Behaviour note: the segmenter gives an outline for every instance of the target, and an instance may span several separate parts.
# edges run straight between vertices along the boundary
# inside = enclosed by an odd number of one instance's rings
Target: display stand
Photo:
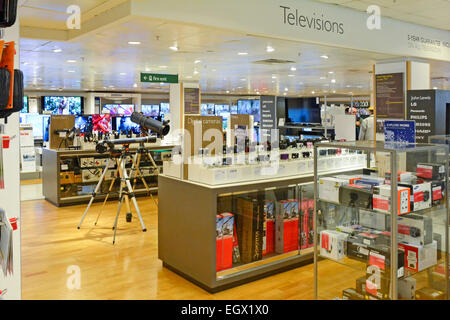
[[[412,299],[439,300],[448,298],[448,252],[449,247],[448,224],[448,160],[448,147],[428,144],[394,144],[370,141],[359,141],[355,142],[325,143],[315,145],[315,228],[314,251],[315,299],[377,300],[396,299]],[[366,154],[368,159],[372,153],[387,159],[382,173],[375,168],[368,167],[351,175],[328,175],[321,172],[321,152],[323,148],[334,148],[343,153],[357,153]]]

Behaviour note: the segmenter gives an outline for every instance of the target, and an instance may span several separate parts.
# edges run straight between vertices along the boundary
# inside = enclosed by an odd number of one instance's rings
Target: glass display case
[[[314,187],[315,199],[315,230],[314,245],[315,299],[369,300],[404,299],[439,300],[448,298],[448,163],[448,146],[425,144],[392,144],[370,141],[319,143],[314,147],[315,171]],[[321,170],[321,155],[331,147],[341,154],[365,154],[368,160],[365,169],[340,174],[328,174]]]

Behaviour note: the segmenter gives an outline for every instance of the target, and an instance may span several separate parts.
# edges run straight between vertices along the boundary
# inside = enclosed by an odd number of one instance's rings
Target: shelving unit
[[[359,141],[355,142],[327,143],[315,144],[315,232],[314,247],[315,299],[381,300],[388,299],[447,299],[449,290],[448,254],[449,250],[448,220],[448,162],[444,160],[448,158],[448,147],[428,144],[396,145],[370,141]],[[366,168],[350,176],[336,175],[324,175],[320,169],[320,152],[321,148],[336,148],[343,152],[358,152],[375,157],[378,168]],[[396,178],[391,179],[391,172],[397,172]],[[333,275],[325,271],[331,268],[334,270]]]
[[[42,174],[43,182],[43,193],[46,200],[57,206],[62,206],[86,203],[88,202],[98,182],[101,171],[105,166],[105,162],[109,157],[108,153],[100,154],[91,150],[61,150],[43,149],[43,170]],[[159,170],[154,170],[150,163],[141,161],[141,167],[147,183],[150,188],[150,192],[158,192],[158,174],[163,171],[163,153],[171,153],[172,145],[166,146],[158,146],[146,147],[151,153],[157,165]],[[111,182],[111,178],[104,180],[101,190],[101,193],[96,196],[96,201],[101,201],[105,197]],[[146,195],[147,193],[142,182],[138,181],[136,185],[135,195]],[[109,199],[117,199],[119,183],[117,182]],[[98,164],[84,165],[82,164],[83,159],[93,159]],[[137,150],[131,149],[132,154]],[[112,173],[116,169],[108,171]],[[131,162],[127,167],[131,167]]]

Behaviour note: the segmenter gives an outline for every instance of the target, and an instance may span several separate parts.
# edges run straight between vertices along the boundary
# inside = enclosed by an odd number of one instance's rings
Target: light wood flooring
[[[133,223],[126,223],[124,211],[120,217],[116,245],[112,244],[112,226],[117,206],[117,201],[110,201],[106,206],[97,226],[93,225],[102,203],[94,203],[80,231],[76,228],[87,205],[81,205],[58,208],[43,200],[22,202],[22,299],[167,299],[172,300],[195,299],[305,299],[314,299],[313,264],[269,277],[215,294],[210,294],[176,274],[162,267],[162,263],[157,256],[157,208],[151,199],[137,198],[148,232],[142,233],[137,216],[133,216]],[[342,289],[355,286],[355,280],[365,274],[327,260],[320,263],[319,272],[325,281],[320,282],[320,297],[330,299],[341,296]],[[70,275],[66,272],[73,264],[81,269],[81,290],[69,290],[66,284]]]

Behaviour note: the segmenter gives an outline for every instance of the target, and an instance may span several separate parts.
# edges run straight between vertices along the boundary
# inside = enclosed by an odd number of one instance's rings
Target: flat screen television
[[[83,97],[74,97],[52,96],[47,96],[43,98],[43,110],[52,114],[59,115],[81,115],[83,112]]]
[[[232,105],[230,108],[230,113],[232,114],[236,114],[238,113],[238,109],[237,105]]]
[[[164,121],[164,115],[170,113],[170,104],[168,103],[161,103],[160,106],[160,111],[161,121]]]
[[[23,107],[21,111],[19,112],[22,113],[28,113],[29,111],[28,102],[28,98],[29,97],[25,96],[23,98]]]
[[[258,99],[256,100],[238,100],[237,111],[238,114],[246,114],[253,115],[254,122],[259,122],[260,120],[260,100]]]
[[[36,113],[28,113],[26,114],[20,114],[20,123],[23,124],[31,124],[33,128],[33,134],[35,139],[43,139],[44,135],[44,117],[46,116]]]
[[[92,117],[93,131],[97,131],[105,133],[111,133],[112,131],[111,116],[110,114],[93,114]]]
[[[105,104],[102,109],[102,113],[104,114],[117,115],[128,115],[130,116],[134,111],[134,105],[120,104]]]
[[[286,123],[299,124],[321,124],[321,119],[320,106],[317,102],[317,100],[314,96],[314,98],[285,98],[286,116]]]
[[[75,128],[80,130],[80,133],[84,133],[92,131],[93,127],[93,123],[92,116],[80,116],[75,118]]]
[[[135,134],[139,134],[141,132],[140,127],[140,125],[135,123],[131,121],[131,117],[114,117],[113,120],[114,130],[124,133],[131,131]]]
[[[142,113],[147,116],[149,116],[155,118],[159,117],[160,111],[160,105],[142,105],[141,108]]]
[[[225,112],[229,113],[230,110],[229,105],[217,105],[216,103],[215,108],[215,115],[219,116]]]

